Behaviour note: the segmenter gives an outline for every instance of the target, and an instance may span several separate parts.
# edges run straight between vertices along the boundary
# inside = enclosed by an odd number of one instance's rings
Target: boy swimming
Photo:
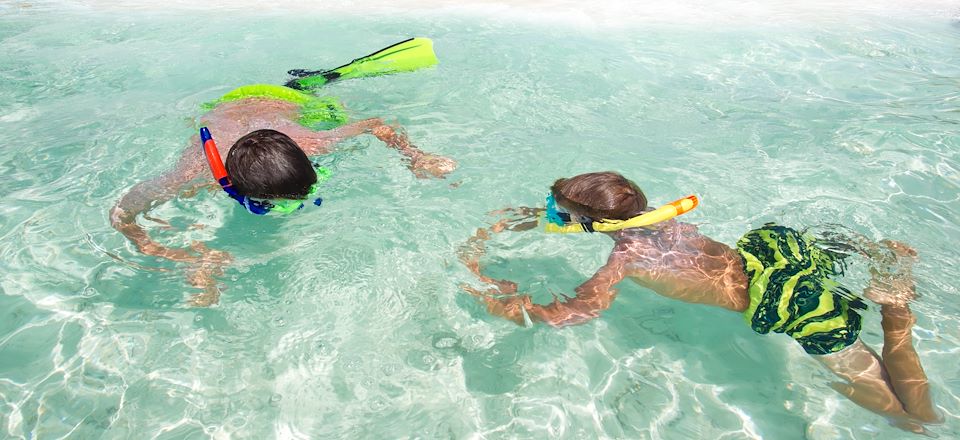
[[[490,233],[480,228],[460,258],[481,280],[497,286],[485,292],[464,288],[483,299],[490,313],[522,324],[526,317],[558,327],[588,322],[610,307],[617,293],[613,286],[627,277],[665,297],[692,303],[710,305],[741,313],[756,333],[786,333],[795,339],[805,351],[847,382],[833,384],[833,388],[864,408],[893,419],[902,428],[922,432],[922,424],[940,420],[930,396],[928,381],[912,343],[911,329],[916,321],[907,303],[916,296],[910,268],[917,253],[902,243],[883,241],[900,267],[894,274],[875,271],[863,296],[880,306],[884,339],[882,357],[858,339],[862,321],[858,310],[866,309],[864,303],[834,280],[842,271],[842,255],[816,245],[816,239],[789,228],[770,224],[746,233],[738,242],[735,249],[700,234],[695,226],[671,220],[644,227],[601,232],[614,240],[614,247],[605,265],[576,289],[575,297],[545,305],[533,304],[528,295],[518,296],[516,283],[482,276],[479,261]],[[547,220],[583,230],[610,229],[604,226],[635,218],[649,211],[644,193],[632,182],[613,172],[583,174],[554,182],[548,202]],[[507,210],[517,216],[497,222],[490,231],[523,230],[534,228],[543,209],[520,208]]]
[[[257,84],[236,88],[215,101],[204,105],[210,111],[200,118],[200,136],[194,136],[173,170],[153,179],[136,184],[118,202],[110,214],[111,224],[133,242],[137,249],[144,254],[192,264],[187,277],[193,286],[203,289],[204,293],[194,296],[190,302],[195,305],[209,305],[217,302],[219,294],[214,277],[222,274],[222,268],[231,259],[227,253],[210,249],[196,241],[187,249],[167,247],[155,242],[137,222],[137,216],[163,225],[167,223],[146,215],[151,208],[178,195],[189,196],[202,187],[215,187],[214,180],[235,200],[253,214],[290,213],[309,205],[321,205],[317,186],[329,176],[329,171],[315,166],[307,157],[329,153],[333,145],[345,139],[367,133],[372,134],[405,157],[409,169],[419,178],[435,177],[441,178],[457,167],[452,159],[425,153],[411,144],[403,132],[398,132],[377,118],[347,124],[347,114],[337,99],[305,93],[335,81],[408,72],[436,65],[438,61],[429,38],[418,37],[407,39],[328,71],[297,69],[287,72],[295,77],[284,86]]]
[[[208,127],[218,142],[220,155],[226,158],[226,169],[239,195],[264,202],[271,200],[298,201],[310,198],[318,178],[317,173],[308,157],[329,153],[336,142],[363,134],[372,134],[405,157],[409,169],[419,177],[442,177],[455,169],[456,163],[450,159],[426,153],[411,144],[406,136],[376,118],[350,123],[331,130],[315,131],[301,124],[305,117],[309,116],[311,97],[304,95],[300,101],[261,95],[222,102],[200,119],[201,125]],[[222,274],[222,268],[230,259],[229,255],[196,242],[188,249],[173,248],[162,245],[151,239],[144,228],[136,222],[138,216],[157,222],[147,214],[151,208],[178,195],[188,195],[201,187],[213,184],[210,169],[198,136],[194,136],[173,169],[163,175],[138,183],[122,196],[110,214],[112,226],[125,235],[141,253],[180,262],[192,263],[188,278],[191,284],[205,291],[191,300],[193,305],[209,305],[217,302],[219,292],[213,277]],[[298,91],[277,86],[257,86],[276,91],[281,98],[289,96],[301,97]]]

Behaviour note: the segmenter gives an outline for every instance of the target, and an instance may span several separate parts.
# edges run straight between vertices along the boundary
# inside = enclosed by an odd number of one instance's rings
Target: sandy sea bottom
[[[733,438],[898,439],[906,435],[830,390],[831,376],[785,336],[756,336],[736,314],[666,300],[626,282],[611,310],[590,324],[565,329],[523,328],[490,317],[459,285],[480,285],[456,260],[456,251],[475,230],[494,221],[486,212],[506,206],[538,206],[554,178],[612,168],[635,180],[656,204],[695,192],[704,203],[685,219],[730,245],[744,232],[769,220],[800,227],[840,223],[875,240],[893,236],[918,249],[915,342],[947,422],[929,429],[942,438],[960,437],[957,277],[960,92],[960,27],[934,3],[927,15],[899,4],[865,6],[865,13],[791,14],[775,4],[722,13],[691,1],[661,14],[616,4],[590,12],[559,2],[542,12],[497,4],[399,14],[385,6],[337,15],[297,4],[260,11],[249,8],[116,8],[101,2],[61,4],[19,2],[0,5],[0,281],[0,437],[21,438]],[[441,64],[425,72],[336,83],[322,92],[341,98],[355,118],[380,116],[401,124],[420,148],[457,158],[462,168],[444,181],[414,179],[396,154],[369,137],[350,139],[319,161],[335,172],[321,209],[281,218],[254,218],[216,192],[178,198],[153,210],[171,229],[143,221],[164,244],[182,247],[197,239],[233,255],[219,306],[191,309],[183,267],[139,255],[109,224],[107,211],[130,186],[171,167],[195,129],[200,105],[241,84],[284,82],[286,69],[331,67],[411,35],[433,37]],[[484,262],[492,274],[514,279],[539,302],[573,289],[603,263],[612,244],[597,236],[555,237],[533,232],[496,237]],[[876,347],[881,339],[877,309],[866,312],[863,339]],[[863,262],[853,262],[847,284],[860,289],[866,278]]]

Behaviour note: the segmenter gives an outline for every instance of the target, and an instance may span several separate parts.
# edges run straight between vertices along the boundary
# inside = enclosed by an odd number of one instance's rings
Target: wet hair
[[[302,199],[306,197],[311,186],[317,182],[317,176],[312,164],[300,147],[289,136],[274,130],[265,129],[252,132],[240,138],[229,151],[225,165],[234,188],[242,195],[250,197],[267,199],[271,198]]]
[[[625,220],[641,214],[647,209],[647,199],[637,185],[616,172],[598,172],[578,175],[570,178],[558,179],[550,188],[558,204],[595,219],[608,219]]]

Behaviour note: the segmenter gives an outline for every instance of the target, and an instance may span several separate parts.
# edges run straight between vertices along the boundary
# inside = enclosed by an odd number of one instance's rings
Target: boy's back
[[[719,306],[733,311],[742,312],[750,302],[747,293],[747,279],[744,273],[742,260],[737,252],[725,244],[717,242],[699,233],[695,226],[675,221],[658,224],[656,229],[625,229],[614,234],[615,245],[610,258],[622,262],[626,275],[636,282],[664,296],[687,302]]]

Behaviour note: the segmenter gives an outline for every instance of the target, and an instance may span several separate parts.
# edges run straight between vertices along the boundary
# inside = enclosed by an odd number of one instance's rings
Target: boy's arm
[[[605,266],[599,269],[592,278],[576,288],[576,296],[564,302],[557,300],[547,305],[533,304],[528,295],[499,299],[485,297],[489,313],[523,324],[523,316],[521,308],[525,310],[531,320],[543,322],[558,327],[583,323],[598,317],[600,312],[609,308],[617,293],[613,286],[625,278],[623,265],[618,254],[613,253]]]
[[[408,168],[419,178],[427,178],[429,174],[440,179],[456,169],[457,164],[454,160],[422,151],[411,143],[405,133],[396,131],[391,127],[384,124],[373,129],[372,134],[382,141],[389,147],[397,150],[409,159]]]
[[[194,261],[197,257],[184,249],[175,249],[164,247],[150,238],[145,229],[138,224],[136,220],[138,215],[147,213],[154,205],[171,199],[176,196],[180,188],[193,178],[193,174],[179,167],[156,178],[138,183],[122,196],[110,213],[111,225],[125,236],[144,254],[169,259],[175,261]]]
[[[110,212],[111,225],[131,241],[139,251],[145,254],[180,262],[192,262],[207,261],[214,257],[218,258],[225,257],[223,253],[207,249],[201,244],[194,244],[190,250],[169,248],[162,245],[151,239],[144,228],[137,223],[138,215],[147,213],[155,205],[169,200],[178,195],[187,184],[202,174],[204,162],[199,149],[199,139],[195,136],[191,144],[174,169],[162,175],[135,185],[123,195]]]
[[[189,183],[205,171],[199,147],[199,140],[195,137],[190,148],[181,158],[176,168],[156,178],[138,183],[122,196],[110,213],[111,225],[130,240],[142,253],[178,262],[190,262],[192,267],[188,269],[187,276],[191,285],[204,290],[202,294],[195,295],[191,301],[193,305],[204,306],[216,303],[219,295],[214,276],[222,274],[222,267],[230,261],[231,257],[225,252],[213,250],[198,242],[193,243],[189,249],[177,249],[164,246],[152,240],[144,229],[136,222],[138,215],[147,213],[154,205],[172,199]]]
[[[330,153],[333,145],[343,140],[363,134],[370,133],[377,127],[383,125],[383,121],[378,118],[372,118],[341,126],[331,130],[315,131],[296,123],[292,124],[282,130],[287,134],[300,146],[307,156],[313,156]]]
[[[456,169],[456,162],[447,158],[426,153],[412,145],[404,133],[399,133],[391,127],[387,125],[379,118],[371,118],[342,126],[332,130],[320,131],[314,131],[297,124],[292,124],[284,130],[303,150],[309,156],[329,153],[333,145],[343,140],[363,134],[368,133],[372,134],[382,141],[390,148],[396,149],[410,160],[409,168],[419,177],[424,178],[428,174],[440,178]]]

